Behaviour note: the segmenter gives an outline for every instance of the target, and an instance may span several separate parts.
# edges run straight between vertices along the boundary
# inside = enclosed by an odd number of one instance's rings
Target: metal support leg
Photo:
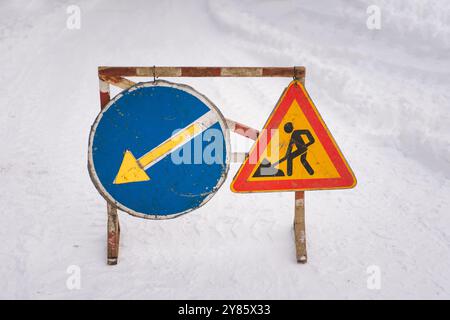
[[[107,224],[107,261],[108,265],[113,265],[117,264],[118,259],[120,236],[120,228],[118,216],[116,207],[108,203],[107,206],[108,217]]]
[[[120,228],[118,216],[117,211],[117,207],[107,202],[107,265],[113,265],[117,264],[119,250],[120,232]],[[99,84],[100,99],[101,109],[102,109],[109,103],[110,99],[110,84],[100,79]]]
[[[307,261],[306,241],[305,222],[305,202],[304,191],[296,191],[295,194],[295,205],[294,228],[295,240],[297,263],[306,263]]]

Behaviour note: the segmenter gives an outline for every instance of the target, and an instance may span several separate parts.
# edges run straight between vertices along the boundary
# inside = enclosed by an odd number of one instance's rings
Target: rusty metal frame
[[[294,77],[300,80],[305,77],[305,67],[300,66],[288,67],[159,67],[155,66],[151,67],[110,67],[100,66],[98,69],[99,76],[126,77]]]
[[[136,84],[136,83],[124,77],[151,77],[155,80],[160,77],[275,77],[283,77],[296,79],[305,84],[305,67],[301,66],[287,67],[159,67],[155,66],[145,67],[113,67],[101,66],[97,68],[100,86],[100,101],[102,111],[110,101],[110,84],[125,90]],[[302,263],[307,263],[305,223],[305,196],[304,191],[295,191],[294,232],[297,262]],[[112,203],[107,203],[107,214],[108,218],[107,233],[107,264],[112,265],[117,264],[119,251],[120,231],[119,219],[117,214],[118,208]],[[253,140],[257,139],[259,131],[248,126],[232,120],[226,119],[227,126],[234,132]],[[231,159],[237,162],[245,159],[247,153],[231,153]]]

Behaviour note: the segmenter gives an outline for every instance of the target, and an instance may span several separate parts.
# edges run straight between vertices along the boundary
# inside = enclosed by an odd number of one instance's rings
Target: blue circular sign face
[[[229,140],[226,122],[219,110],[204,96],[188,86],[159,80],[154,82],[140,83],[124,91],[111,100],[98,116],[93,124],[89,141],[88,168],[93,183],[104,198],[122,210],[136,216],[153,219],[172,218],[198,208],[207,202],[224,182],[229,168]]]

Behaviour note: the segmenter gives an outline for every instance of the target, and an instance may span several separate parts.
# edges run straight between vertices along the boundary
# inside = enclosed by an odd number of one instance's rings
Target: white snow
[[[0,218],[0,298],[74,299],[85,298],[267,298],[271,299],[348,298],[376,299],[385,298],[450,298],[450,72],[450,2],[446,1],[262,1],[105,1],[5,1],[0,2]],[[87,148],[89,129],[99,111],[97,65],[307,66],[306,87],[358,178],[358,186],[351,190],[306,192],[308,264],[296,264],[292,226],[294,203],[293,193],[233,194],[228,187],[239,165],[232,165],[226,182],[208,205],[172,221],[149,221],[120,213],[121,231],[120,258],[118,266],[106,266],[106,204],[90,181],[87,169]],[[166,79],[189,84],[212,100],[226,116],[260,129],[290,79],[179,79]],[[367,7],[374,4],[381,8],[381,30],[370,30],[366,27]],[[81,10],[81,30],[71,30],[66,27],[68,5],[78,5]],[[81,289],[70,291],[66,285],[69,265],[81,267]],[[381,269],[381,289],[369,290],[367,268],[374,265]],[[239,138],[232,142],[237,151],[247,151],[251,144]]]

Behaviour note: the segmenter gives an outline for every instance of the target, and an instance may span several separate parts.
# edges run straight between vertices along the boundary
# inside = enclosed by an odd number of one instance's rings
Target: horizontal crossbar
[[[160,67],[156,66],[152,67],[110,67],[102,66],[98,68],[99,76],[146,77],[290,77],[298,79],[303,79],[305,76],[305,67],[301,66],[289,67]]]

